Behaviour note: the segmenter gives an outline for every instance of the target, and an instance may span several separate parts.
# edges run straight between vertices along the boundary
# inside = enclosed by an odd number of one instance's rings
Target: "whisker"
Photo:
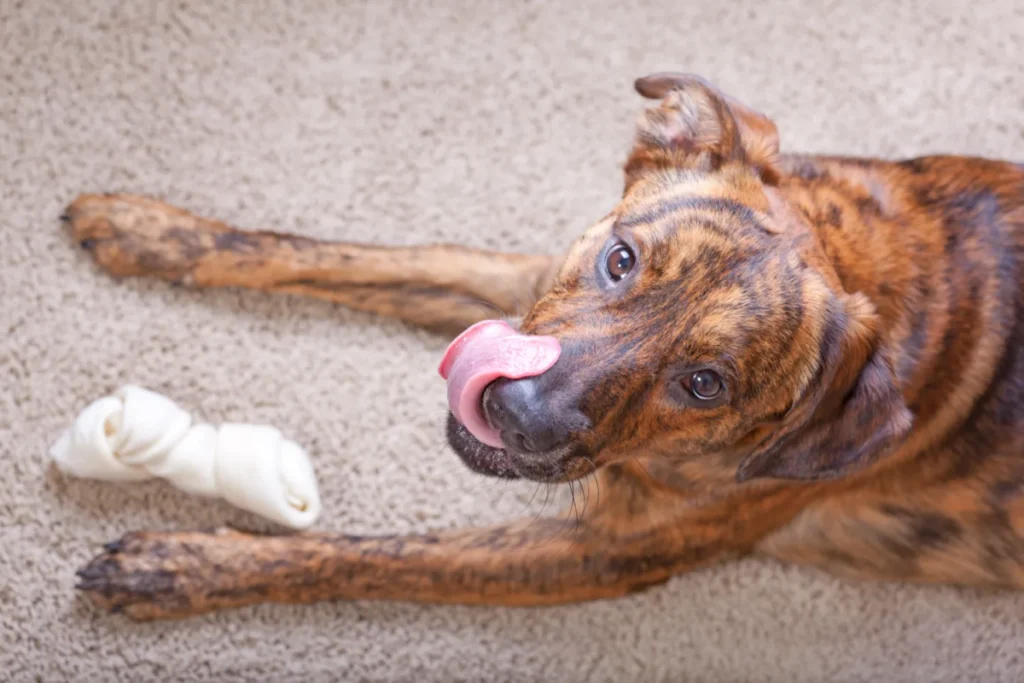
[[[584,455],[583,458],[590,464],[593,469],[589,474],[593,476],[597,490],[596,492],[597,496],[596,507],[600,507],[601,494],[600,485],[600,478],[597,473],[598,469],[593,460]]]
[[[654,478],[643,464],[635,455],[629,456],[638,464],[653,482]]]
[[[542,487],[542,483],[538,482],[535,488],[533,493],[527,502],[524,506],[515,516],[518,517],[522,515],[531,505],[536,497],[537,494]]]
[[[578,541],[581,530],[585,520],[586,511],[589,504],[590,495],[588,489],[588,487],[585,480],[580,482],[580,491],[583,499],[583,503],[581,507],[577,508],[576,519],[577,517],[576,526],[570,546],[575,545]]]
[[[584,499],[583,505],[578,518],[586,519],[586,512],[589,505],[590,498],[589,485],[588,486],[589,472],[581,483],[581,493]]]
[[[580,529],[581,523],[580,511],[576,501],[575,493],[573,492],[572,497],[572,512],[575,513],[576,521],[572,539],[570,542],[570,547],[576,543]],[[574,482],[570,481],[570,490],[574,491]],[[581,496],[584,496],[583,492],[582,483],[581,484]]]
[[[572,497],[572,508],[567,509],[565,518],[562,525],[552,539],[556,538],[561,535],[572,514],[572,512],[575,507],[575,496],[573,490],[572,482],[570,480],[569,484],[570,490]]]
[[[528,529],[540,519],[548,503],[550,497],[551,489],[550,485],[541,481],[538,487],[544,487],[546,492],[541,508],[531,521],[527,528]]]
[[[461,295],[460,298],[467,302],[474,303],[484,308],[492,310],[498,314],[496,318],[502,317],[506,315],[506,312],[501,308],[492,302],[469,296]]]

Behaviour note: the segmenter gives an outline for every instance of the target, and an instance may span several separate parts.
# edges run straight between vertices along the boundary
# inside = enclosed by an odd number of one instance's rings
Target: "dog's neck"
[[[893,329],[907,313],[904,303],[915,274],[899,270],[909,259],[881,257],[900,253],[912,247],[913,240],[898,216],[887,213],[891,208],[884,199],[866,198],[859,188],[844,181],[833,181],[826,177],[810,183],[801,178],[788,183],[785,177],[779,187],[765,189],[772,213],[786,223],[787,231],[806,243],[805,254],[810,265],[818,270],[830,284],[848,293],[862,293],[873,303],[882,322],[882,329]]]

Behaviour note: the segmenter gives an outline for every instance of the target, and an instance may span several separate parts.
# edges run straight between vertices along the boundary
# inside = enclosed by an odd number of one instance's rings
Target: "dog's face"
[[[518,434],[502,435],[507,447],[499,450],[479,443],[453,419],[448,439],[470,467],[493,474],[548,480],[570,479],[607,463],[640,454],[691,462],[701,460],[731,471],[739,480],[762,476],[810,478],[832,476],[870,461],[909,430],[909,415],[896,388],[889,360],[876,343],[875,312],[865,298],[844,293],[822,254],[774,196],[776,142],[773,124],[692,77],[658,76],[637,82],[642,94],[666,100],[642,117],[636,146],[626,166],[626,191],[620,206],[580,237],[571,249],[553,285],[522,321],[522,333],[557,337],[563,352],[553,367],[535,378],[499,382],[484,395],[484,411],[494,424],[513,423]]]

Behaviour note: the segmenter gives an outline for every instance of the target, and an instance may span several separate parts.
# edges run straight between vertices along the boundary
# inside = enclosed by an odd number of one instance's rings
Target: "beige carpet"
[[[655,69],[683,68],[704,74],[777,120],[787,149],[891,155],[944,151],[1024,159],[1024,5],[1013,0],[843,3],[764,2],[413,2],[119,2],[115,0],[1,0],[0,5],[0,532],[0,681],[262,680],[839,681],[1019,681],[1024,679],[1024,595],[844,583],[811,571],[752,561],[691,575],[627,600],[562,608],[509,610],[369,603],[253,608],[183,622],[139,625],[97,613],[75,595],[73,571],[106,541],[137,527],[262,526],[244,512],[187,496],[159,483],[123,486],[68,480],[47,466],[46,447],[83,404],[128,380],[165,392],[209,420],[264,421],[279,425],[311,448],[326,502],[320,528],[372,533],[482,523],[540,508],[531,485],[499,483],[470,475],[442,445],[443,385],[433,371],[444,340],[403,326],[321,303],[235,291],[192,292],[149,281],[115,282],[99,272],[60,229],[60,209],[81,190],[144,192],[246,227],[269,227],[323,237],[401,243],[446,240],[481,246],[535,250],[558,249],[612,205],[620,188],[619,168],[641,100],[630,92],[633,77]]]

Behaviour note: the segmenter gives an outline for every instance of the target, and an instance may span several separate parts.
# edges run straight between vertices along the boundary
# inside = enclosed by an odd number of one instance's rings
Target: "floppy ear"
[[[778,180],[777,162],[779,151],[778,130],[772,121],[719,91],[716,87],[698,76],[688,74],[660,73],[637,79],[634,87],[644,97],[663,100],[659,106],[645,111],[638,120],[635,144],[625,166],[626,190],[638,178],[649,171],[667,168],[692,168],[712,170],[728,162],[745,163],[754,168],[765,182],[773,184]]]
[[[739,482],[761,477],[810,480],[832,478],[866,467],[904,439],[911,429],[912,416],[897,385],[888,349],[876,343],[874,308],[863,295],[853,295],[840,302],[830,313],[822,343],[823,355],[817,383],[791,409],[782,422],[782,427],[742,462],[735,476]]]

